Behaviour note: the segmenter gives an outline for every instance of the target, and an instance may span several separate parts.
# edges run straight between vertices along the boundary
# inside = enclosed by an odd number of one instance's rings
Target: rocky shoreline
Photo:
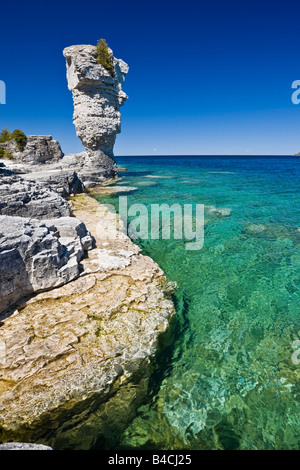
[[[10,256],[6,264],[1,262],[2,297],[7,292],[6,303],[2,302],[0,330],[0,416],[1,442],[27,442],[44,444],[61,449],[110,448],[117,444],[118,437],[135,415],[136,409],[146,399],[148,381],[153,367],[152,362],[159,348],[159,339],[168,329],[175,310],[170,296],[173,290],[158,265],[150,258],[142,255],[138,248],[116,224],[115,219],[93,198],[83,193],[72,197],[67,205],[69,213],[63,212],[59,218],[44,219],[32,218],[30,214],[37,216],[33,197],[23,204],[23,217],[7,215],[0,216],[1,243],[0,256]],[[2,178],[17,178],[16,182],[21,192],[28,189],[24,180],[2,168]],[[15,263],[17,251],[23,270]],[[42,197],[36,189],[32,194]],[[59,247],[63,248],[63,262]],[[50,203],[48,216],[52,215]],[[1,180],[0,188],[6,188]],[[35,239],[36,229],[40,237]],[[48,192],[43,200],[50,198]],[[18,288],[14,290],[9,281]],[[5,205],[3,211],[10,212]],[[6,309],[13,303],[15,307]]]
[[[95,45],[70,46],[63,51],[67,62],[67,81],[74,98],[74,123],[78,134],[86,148],[86,152],[64,156],[59,143],[50,136],[27,136],[19,130],[11,134],[6,130],[0,144],[7,159],[0,161],[0,444],[9,443],[2,448],[29,449],[25,443],[46,445],[56,449],[76,449],[111,448],[117,445],[120,434],[132,420],[138,407],[146,399],[148,383],[162,339],[167,332],[175,310],[171,297],[175,287],[167,281],[163,272],[153,260],[141,254],[140,249],[127,236],[120,220],[85,192],[90,187],[96,193],[118,191],[111,187],[104,189],[98,184],[108,183],[117,177],[117,167],[113,157],[113,147],[116,135],[120,130],[120,107],[127,97],[121,89],[128,66],[122,60],[113,58],[111,50],[112,75],[98,62]],[[25,137],[21,147],[13,136],[17,134]],[[138,188],[122,188],[132,191]]]

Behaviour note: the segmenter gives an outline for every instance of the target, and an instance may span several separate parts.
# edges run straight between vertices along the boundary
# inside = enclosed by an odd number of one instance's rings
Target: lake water
[[[174,340],[161,357],[159,371],[152,377],[148,400],[138,411],[137,416],[121,437],[120,448],[137,449],[299,449],[300,387],[300,364],[292,362],[292,343],[300,337],[300,157],[170,157],[116,157],[118,165],[128,169],[117,184],[137,187],[138,191],[128,194],[128,204],[139,203],[150,205],[156,203],[204,204],[207,208],[205,212],[205,234],[204,247],[197,251],[187,251],[183,240],[138,240],[143,252],[152,257],[165,272],[168,280],[177,281],[176,303],[177,315]],[[223,216],[209,209],[211,207],[231,209],[230,215]],[[118,196],[101,196],[99,201],[117,204]]]

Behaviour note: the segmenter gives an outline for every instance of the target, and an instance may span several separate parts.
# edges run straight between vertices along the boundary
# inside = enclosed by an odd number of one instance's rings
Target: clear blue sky
[[[193,0],[177,1],[137,0],[92,1],[86,2],[55,0],[51,2],[2,2],[0,35],[1,45],[0,80],[5,80],[7,88],[7,105],[0,105],[0,127],[21,128],[26,134],[50,134],[60,141],[65,153],[81,151],[82,147],[72,122],[72,97],[67,87],[63,48],[73,44],[96,44],[98,39],[104,37],[113,50],[115,56],[126,61],[131,66],[123,89],[130,97],[122,108],[122,133],[116,138],[115,155],[191,154],[292,154],[300,151],[300,105],[291,104],[292,82],[300,79],[300,2],[251,0],[227,1]]]

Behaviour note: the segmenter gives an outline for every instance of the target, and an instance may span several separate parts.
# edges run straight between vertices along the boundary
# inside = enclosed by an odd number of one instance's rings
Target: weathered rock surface
[[[39,163],[43,163],[58,162],[63,156],[62,150],[58,141],[54,140],[52,136],[42,136],[28,135],[26,144],[23,150],[18,149],[16,141],[13,139],[9,141],[4,143],[0,143],[0,146],[12,154],[15,162],[24,163],[30,163],[34,164]]]
[[[62,285],[78,277],[80,273],[80,261],[83,257],[86,250],[92,248],[92,238],[82,222],[72,217],[66,217],[56,220],[42,221],[20,217],[0,216],[0,288],[1,296],[0,313],[14,304],[20,299],[34,292],[38,292]]]
[[[72,194],[77,194],[84,191],[84,186],[82,182],[75,171],[68,166],[63,165],[64,158],[59,163],[37,164],[16,163],[15,161],[5,160],[0,161],[1,166],[15,174],[21,175],[23,179],[30,181],[34,181],[41,184],[43,186],[56,192],[64,198]]]
[[[116,444],[119,434],[133,418],[137,408],[145,397],[152,360],[158,349],[158,341],[167,329],[174,312],[173,303],[168,297],[170,291],[162,271],[153,260],[140,254],[140,249],[123,233],[116,228],[115,218],[94,200],[85,195],[78,195],[73,200],[73,210],[75,215],[86,224],[96,239],[96,246],[82,262],[84,271],[78,279],[48,292],[39,294],[1,322],[0,336],[0,426],[2,443],[11,440],[43,443],[55,448],[74,449],[106,448]],[[61,235],[65,235],[58,226]]]
[[[40,170],[29,173],[23,175],[23,178],[29,181],[34,181],[39,183],[43,186],[48,188],[54,191],[64,198],[72,194],[74,195],[80,193],[84,191],[84,187],[76,172],[68,170],[58,169],[38,169]]]
[[[6,215],[37,218],[39,219],[56,218],[70,215],[70,209],[66,200],[50,189],[47,189],[44,184],[39,184],[33,181],[28,181],[17,175],[15,175],[11,172],[4,169],[0,169],[0,215]]]
[[[128,97],[121,89],[128,70],[128,65],[120,59],[113,58],[114,66],[114,77],[102,66],[97,63],[96,47],[91,45],[77,45],[65,48],[63,52],[67,63],[67,74],[68,86],[73,95],[74,109],[73,119],[76,129],[77,135],[81,140],[87,152],[83,166],[79,172],[79,176],[87,187],[95,186],[109,178],[116,176],[117,170],[113,155],[113,149],[117,133],[121,131],[120,107]]]
[[[15,450],[39,450],[37,451],[44,450],[53,450],[51,447],[40,444],[22,443],[8,443],[4,444],[0,444],[0,451],[5,450],[10,450],[8,451]]]

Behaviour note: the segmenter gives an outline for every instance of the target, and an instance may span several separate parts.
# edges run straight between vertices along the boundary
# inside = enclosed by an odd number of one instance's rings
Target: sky
[[[300,105],[292,104],[292,83],[300,78],[300,1],[249,1],[201,0],[169,1],[161,0],[68,1],[39,2],[30,0],[25,2],[14,1],[1,4],[0,42],[1,46],[0,79],[6,83],[6,104],[0,104],[0,128],[21,129],[27,134],[51,135],[60,141],[64,153],[81,152],[83,148],[76,134],[72,119],[73,110],[72,93],[67,89],[65,60],[61,52],[65,47],[75,44],[96,44],[100,38],[105,38],[117,58],[121,58],[130,65],[123,89],[130,97],[121,109],[122,129],[116,140],[115,155],[269,155],[287,155],[300,152]]]

